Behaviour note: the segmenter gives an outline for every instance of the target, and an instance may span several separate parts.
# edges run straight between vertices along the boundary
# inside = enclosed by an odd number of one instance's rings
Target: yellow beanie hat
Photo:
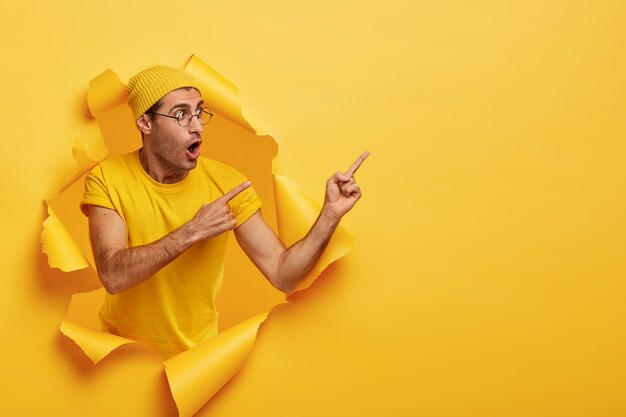
[[[127,85],[128,97],[127,101],[132,110],[133,114],[135,120],[139,119],[148,109],[163,97],[169,93],[175,90],[186,87],[190,87],[194,88],[200,92],[199,83],[189,74],[181,70],[167,66],[160,65],[145,69],[132,77]]]

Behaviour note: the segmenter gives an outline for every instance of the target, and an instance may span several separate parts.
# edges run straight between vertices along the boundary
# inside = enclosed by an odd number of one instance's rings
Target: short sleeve
[[[89,172],[85,179],[85,190],[83,198],[80,203],[80,208],[84,215],[88,215],[87,205],[93,205],[100,206],[105,208],[114,209],[105,179],[103,169],[99,164]]]
[[[229,205],[233,211],[238,226],[242,224],[246,221],[257,211],[261,208],[262,204],[261,200],[253,187],[249,187],[243,191],[231,201]]]

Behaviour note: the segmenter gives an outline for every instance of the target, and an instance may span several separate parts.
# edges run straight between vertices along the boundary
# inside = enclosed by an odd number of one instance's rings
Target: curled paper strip
[[[123,345],[137,342],[105,332],[95,330],[67,320],[62,322],[60,329],[61,333],[73,340],[94,363],[97,363],[113,351]]]
[[[212,136],[225,136],[228,140],[209,143],[209,156],[215,159],[233,158],[225,161],[239,169],[249,177],[264,201],[264,216],[270,226],[277,227],[280,238],[288,246],[304,236],[317,217],[320,207],[284,176],[272,176],[271,165],[277,149],[273,138],[257,136],[251,126],[243,119],[236,88],[213,69],[193,55],[188,61],[185,70],[197,78],[201,85],[203,95],[213,109],[215,122],[211,122]],[[249,312],[249,318],[220,333],[214,338],[168,360],[164,364],[171,391],[181,416],[191,416],[201,408],[241,367],[253,346],[259,325],[265,320],[270,309],[281,302],[274,295],[266,297],[264,309]],[[58,195],[47,201],[49,217],[45,222],[41,239],[43,251],[47,254],[50,266],[70,271],[94,265],[89,241],[87,220],[80,212],[78,206],[83,191],[85,172],[97,163],[83,157],[74,178]],[[88,96],[89,109],[98,123],[110,157],[129,152],[141,146],[140,139],[126,101],[126,91],[124,85],[113,71],[107,70],[91,81]],[[104,290],[100,289],[90,294],[74,294],[67,318],[61,325],[60,332],[75,342],[95,364],[120,347],[137,342],[100,331],[97,324],[98,309]],[[353,245],[353,237],[344,229],[339,227],[322,257],[316,266],[297,289],[306,289],[326,267],[349,252]],[[226,267],[225,280],[238,280],[243,273],[236,274],[237,264],[242,262],[233,262],[233,268]],[[233,143],[240,147],[237,152],[228,152]],[[228,253],[227,258],[243,256],[241,251],[234,254]],[[87,150],[83,147],[80,155],[85,155]],[[81,150],[80,143],[75,148]]]
[[[253,132],[254,130],[243,117],[240,104],[239,97],[236,87],[208,65],[195,56],[191,56],[185,69],[189,73],[200,82],[204,97],[209,97],[214,112],[218,113],[241,127]]]
[[[320,211],[320,207],[294,183],[285,176],[275,175],[273,177],[277,211],[278,232],[281,239],[285,245],[290,245],[296,242],[307,233],[310,225],[314,223]],[[312,283],[331,263],[347,254],[354,245],[354,238],[343,226],[339,225],[336,230],[323,254],[309,274],[299,284],[295,291],[300,291],[309,287]]]
[[[263,312],[219,334],[213,338],[166,361],[166,372],[170,385],[172,394],[182,417],[192,415],[202,407],[241,367],[252,348],[260,324],[266,319],[268,312]]]
[[[74,240],[55,213],[52,207],[48,206],[48,217],[43,224],[43,231],[41,236],[42,248],[43,252],[47,254],[50,267],[58,268],[66,272],[82,269],[90,266],[83,254],[76,244]]]

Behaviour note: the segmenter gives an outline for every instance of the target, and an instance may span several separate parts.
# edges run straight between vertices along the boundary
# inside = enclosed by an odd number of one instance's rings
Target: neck
[[[144,148],[140,148],[139,155],[140,163],[145,172],[156,181],[163,184],[173,184],[182,181],[187,175],[189,171],[185,170],[177,170],[169,169],[163,164],[163,160],[159,164],[159,158],[155,155],[153,155]]]

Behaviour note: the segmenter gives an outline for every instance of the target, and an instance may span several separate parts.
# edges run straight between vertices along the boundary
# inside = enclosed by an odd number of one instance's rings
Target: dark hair
[[[145,113],[146,114],[147,114],[152,120],[154,115],[151,113],[158,111],[158,109],[162,106],[163,102],[163,98],[161,98],[148,109]]]

